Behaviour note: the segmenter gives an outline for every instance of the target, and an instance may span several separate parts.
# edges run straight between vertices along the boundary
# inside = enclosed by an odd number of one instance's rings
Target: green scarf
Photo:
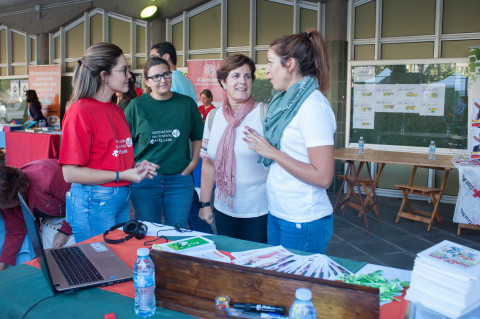
[[[264,136],[275,148],[280,149],[280,141],[285,128],[297,113],[300,107],[303,103],[310,95],[314,91],[318,88],[318,83],[316,78],[309,76],[305,76],[298,82],[292,84],[288,90],[279,92],[275,95],[270,103],[263,123],[264,129]],[[272,161],[271,159],[267,159],[260,156],[258,162],[263,163],[266,168],[271,165]]]

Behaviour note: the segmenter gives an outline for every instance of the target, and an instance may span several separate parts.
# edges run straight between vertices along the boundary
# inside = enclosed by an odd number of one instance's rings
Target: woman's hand
[[[212,208],[209,206],[202,208],[199,211],[199,218],[203,220],[207,223],[210,224],[213,222],[213,215]]]
[[[142,162],[136,164],[134,168],[120,172],[120,180],[123,180],[137,183],[141,182],[145,178],[153,179],[157,175],[156,171],[159,167],[159,165],[150,162],[144,159]]]
[[[253,150],[265,158],[269,159],[273,159],[275,153],[279,151],[268,142],[264,137],[260,135],[252,128],[245,126],[245,132],[244,130],[245,137],[242,139],[248,144],[249,148]]]
[[[193,160],[189,163],[189,164],[181,173],[181,175],[190,175],[194,170],[198,164],[198,162],[196,163],[195,164]]]
[[[60,232],[57,232],[54,236],[52,247],[53,248],[59,248],[64,246],[68,241],[70,237],[70,236]]]

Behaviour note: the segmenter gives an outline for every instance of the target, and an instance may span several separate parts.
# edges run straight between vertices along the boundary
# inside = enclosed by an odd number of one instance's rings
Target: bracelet
[[[120,180],[119,171],[116,171],[116,177],[115,182],[119,182]]]

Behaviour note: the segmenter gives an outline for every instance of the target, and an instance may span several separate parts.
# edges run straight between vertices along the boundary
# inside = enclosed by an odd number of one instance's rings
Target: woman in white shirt
[[[248,127],[245,139],[250,148],[260,154],[265,165],[270,167],[267,183],[267,190],[269,210],[268,225],[268,243],[272,245],[282,245],[289,248],[318,253],[324,253],[332,235],[333,223],[333,209],[326,192],[332,181],[334,169],[334,134],[336,127],[334,114],[324,93],[328,87],[328,64],[326,46],[320,34],[313,29],[308,32],[284,36],[273,41],[267,55],[267,74],[275,90],[279,91],[269,105],[264,124],[264,139],[256,128]]]
[[[217,71],[217,79],[226,92],[223,106],[209,113],[204,130],[201,154],[203,160],[201,178],[201,189],[199,217],[209,223],[213,221],[214,216],[218,234],[258,242],[266,242],[267,213],[266,180],[268,171],[261,163],[257,163],[258,155],[242,141],[244,127],[248,126],[263,132],[261,113],[263,107],[251,97],[251,92],[255,70],[255,64],[250,58],[243,55],[234,55],[224,59],[221,66]],[[213,211],[210,200],[215,182],[216,186]]]

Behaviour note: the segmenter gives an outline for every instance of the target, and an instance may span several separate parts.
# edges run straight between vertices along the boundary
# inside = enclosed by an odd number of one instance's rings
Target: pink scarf
[[[253,107],[255,103],[254,99],[251,96],[237,111],[233,111],[228,101],[228,97],[225,97],[222,110],[225,118],[228,123],[218,144],[215,159],[215,180],[220,196],[227,200],[229,207],[233,209],[233,199],[235,191],[235,177],[236,163],[234,151],[234,147],[236,135],[235,127],[238,127]]]

